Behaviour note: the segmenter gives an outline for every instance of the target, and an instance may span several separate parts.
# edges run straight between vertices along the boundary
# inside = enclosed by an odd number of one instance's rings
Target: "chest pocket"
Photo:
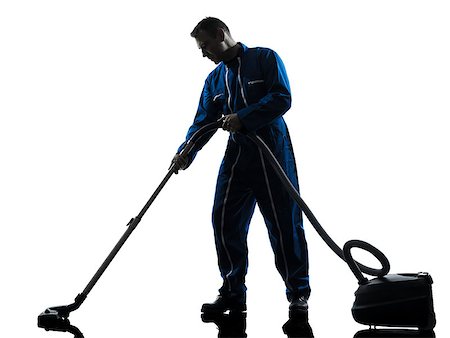
[[[247,99],[250,103],[254,103],[258,101],[264,96],[266,95],[266,88],[264,80],[262,79],[254,78],[256,79],[248,79],[245,84],[246,84],[247,94]]]
[[[220,112],[225,113],[227,110],[226,105],[227,105],[225,93],[218,92],[213,98],[213,103],[217,110],[218,109]]]

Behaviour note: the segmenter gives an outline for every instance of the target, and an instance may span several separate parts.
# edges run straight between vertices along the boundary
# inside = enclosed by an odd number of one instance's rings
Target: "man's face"
[[[207,57],[216,64],[220,63],[222,54],[224,52],[223,39],[221,39],[221,34],[216,34],[216,37],[211,37],[211,35],[206,32],[201,30],[196,38],[197,46],[202,51],[203,57]]]

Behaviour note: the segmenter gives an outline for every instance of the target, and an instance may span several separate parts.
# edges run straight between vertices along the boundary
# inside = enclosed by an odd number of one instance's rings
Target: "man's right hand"
[[[171,163],[174,165],[173,169],[175,174],[179,174],[178,173],[179,170],[183,170],[187,167],[188,163],[187,154],[186,155],[182,155],[177,153],[173,158]]]

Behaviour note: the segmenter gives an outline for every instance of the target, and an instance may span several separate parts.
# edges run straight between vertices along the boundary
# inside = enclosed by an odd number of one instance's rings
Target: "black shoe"
[[[290,304],[289,307],[289,318],[296,319],[301,319],[308,320],[308,306],[307,299],[303,296],[299,297],[296,297],[292,299]]]
[[[283,332],[287,335],[287,338],[314,338],[314,333],[313,335],[312,329],[308,322],[309,321],[305,321],[291,318],[284,324],[282,328]]]
[[[211,314],[223,313],[227,311],[234,312],[241,312],[246,311],[246,307],[245,298],[241,297],[225,296],[219,295],[216,300],[212,303],[204,303],[201,309],[201,312],[206,313],[213,313]]]

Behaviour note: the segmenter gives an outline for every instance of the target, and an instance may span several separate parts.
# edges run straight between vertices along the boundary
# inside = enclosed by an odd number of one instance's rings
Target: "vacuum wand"
[[[145,213],[173,174],[174,172],[172,165],[171,168],[143,208],[137,216],[131,219],[127,225],[127,229],[105,260],[86,286],[82,293],[78,294],[74,303],[66,306],[60,306],[48,308],[38,316],[38,326],[47,330],[60,331],[67,331],[75,334],[75,337],[79,338],[84,337],[76,327],[72,326],[67,318],[71,312],[79,308],[95,285],[131,234],[133,232],[140,222]]]
[[[48,308],[38,316],[38,326],[48,331],[50,330],[55,331],[70,332],[74,334],[76,338],[82,338],[83,336],[79,329],[71,325],[68,319],[71,312],[79,308],[95,285],[101,277],[110,264],[141,220],[144,215],[176,170],[175,164],[172,164],[164,178],[137,216],[131,219],[127,225],[127,229],[105,260],[86,286],[82,293],[78,294],[73,303],[69,305],[52,307]],[[216,131],[221,125],[221,120],[208,124],[196,131],[186,143],[181,154],[187,154],[195,147],[196,143],[201,137],[210,132]]]

